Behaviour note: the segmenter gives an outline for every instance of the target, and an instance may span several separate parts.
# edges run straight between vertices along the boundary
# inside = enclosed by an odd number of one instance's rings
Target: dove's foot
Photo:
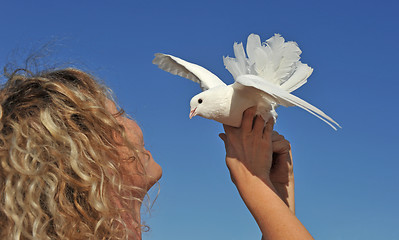
[[[270,112],[272,119],[273,117],[274,123],[276,123],[278,114],[276,112],[273,108]]]

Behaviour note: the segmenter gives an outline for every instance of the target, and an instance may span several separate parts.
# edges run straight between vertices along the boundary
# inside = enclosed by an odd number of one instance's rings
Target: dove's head
[[[226,92],[227,89],[223,88],[212,88],[198,94],[191,99],[190,104],[190,116],[189,114],[190,119],[195,116],[198,115],[208,119],[212,119],[217,120],[220,116],[224,115],[229,112],[229,108],[230,98],[227,96],[229,91]]]
[[[202,115],[202,112],[206,112],[206,104],[204,101],[204,100],[208,100],[203,98],[207,96],[201,96],[204,94],[202,93],[193,97],[190,102],[190,112],[189,117],[190,119],[195,116],[199,114]],[[205,104],[205,108],[204,106]]]

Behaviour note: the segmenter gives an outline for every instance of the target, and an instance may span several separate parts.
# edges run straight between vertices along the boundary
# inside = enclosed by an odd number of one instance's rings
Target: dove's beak
[[[197,108],[194,108],[194,109],[190,111],[189,117],[190,119],[198,114],[195,112]]]

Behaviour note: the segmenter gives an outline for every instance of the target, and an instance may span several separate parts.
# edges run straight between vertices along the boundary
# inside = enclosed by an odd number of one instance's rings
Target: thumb
[[[225,143],[226,143],[227,137],[224,133],[220,133],[219,136],[224,142]]]
[[[227,147],[228,149],[227,142],[227,137],[225,133],[221,133],[220,132],[219,137],[223,140],[226,152],[227,152]]]

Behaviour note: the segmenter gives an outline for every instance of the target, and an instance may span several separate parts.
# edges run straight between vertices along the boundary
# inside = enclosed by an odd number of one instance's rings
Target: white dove
[[[322,120],[336,130],[334,124],[339,127],[341,126],[322,111],[290,93],[304,84],[313,71],[311,67],[299,61],[301,52],[297,44],[291,41],[286,42],[282,36],[276,34],[265,42],[261,43],[260,37],[254,33],[248,36],[246,51],[249,57],[247,59],[242,43],[235,43],[233,49],[236,58],[223,57],[224,65],[233,76],[235,80],[233,84],[227,85],[214,74],[200,66],[170,55],[156,53],[153,61],[158,67],[170,73],[184,77],[200,84],[203,91],[192,98],[190,102],[190,119],[197,115],[239,128],[241,124],[243,111],[252,106],[257,106],[257,114],[261,115],[266,121],[272,116],[276,120],[277,114],[274,109],[279,105],[288,106],[299,106]]]

